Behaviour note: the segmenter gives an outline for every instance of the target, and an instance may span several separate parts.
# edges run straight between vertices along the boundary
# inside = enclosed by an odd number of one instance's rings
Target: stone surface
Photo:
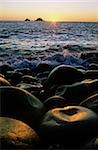
[[[65,98],[66,98],[67,103],[71,105],[75,105],[78,104],[94,93],[98,91],[98,81],[97,79],[95,80],[83,80],[85,81],[75,83],[71,85],[63,85],[58,87],[55,93],[57,95],[59,95]]]
[[[18,120],[6,117],[0,117],[0,135],[1,149],[24,149],[37,148],[40,142],[39,136],[38,136],[36,132],[27,125],[24,123]]]
[[[50,73],[47,80],[46,88],[49,89],[51,86],[56,85],[62,85],[66,84],[64,85],[69,85],[82,80],[84,79],[84,76],[82,72],[80,71],[79,71],[73,67],[64,65],[60,65],[60,66],[54,68]]]
[[[82,102],[81,101],[80,106],[83,106],[88,108],[96,112],[97,114],[98,112],[98,91],[97,93],[89,97]]]
[[[94,137],[89,143],[88,141],[88,145],[87,143],[83,148],[84,149],[97,150],[98,150],[98,136]]]
[[[86,79],[98,79],[98,70],[89,70],[85,71],[84,75]]]
[[[91,110],[84,107],[76,106],[66,106],[68,107],[60,108],[56,108],[49,111],[45,114],[42,120],[41,125],[41,133],[43,137],[43,139],[47,142],[45,143],[58,144],[64,144],[66,148],[78,148],[84,144],[88,142],[87,141],[97,134],[98,130],[98,116],[92,111]]]
[[[11,86],[11,85],[7,80],[0,76],[0,86]]]
[[[67,104],[66,99],[60,96],[56,95],[51,97],[49,97],[46,101],[45,99],[44,104],[48,111],[49,110],[54,108],[58,108],[65,107]]]
[[[1,112],[0,110],[1,116],[6,116],[14,118],[21,120],[34,127],[36,127],[40,124],[37,123],[41,120],[40,119],[44,112],[44,106],[42,102],[37,98],[36,97],[25,90],[19,88],[13,87],[0,87],[0,91],[1,97],[0,102],[1,100]]]

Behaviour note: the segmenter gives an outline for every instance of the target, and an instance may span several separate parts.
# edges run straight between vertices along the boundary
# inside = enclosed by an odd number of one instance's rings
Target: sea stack
[[[38,18],[34,21],[45,21],[41,18]]]
[[[30,21],[30,19],[26,18],[25,21]]]

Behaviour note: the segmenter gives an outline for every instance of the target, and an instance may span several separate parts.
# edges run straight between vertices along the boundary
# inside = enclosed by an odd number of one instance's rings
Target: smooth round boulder
[[[42,63],[38,64],[38,65],[35,69],[34,71],[37,73],[39,73],[47,71],[51,71],[52,69],[52,68],[49,64],[45,63]]]
[[[1,116],[5,116],[10,117],[17,119],[18,119],[25,122],[31,126],[33,127],[37,127],[39,124],[40,119],[42,116],[44,112],[44,106],[42,102],[37,98],[36,97],[25,90],[18,88],[14,87],[10,87],[4,86],[6,87],[1,86],[0,89],[0,95],[1,110],[0,112]]]
[[[48,89],[54,85],[69,85],[82,80],[84,79],[84,75],[81,71],[77,71],[79,70],[75,68],[70,66],[65,65],[62,65],[55,67],[50,73],[47,80],[46,87],[44,88]]]
[[[75,105],[79,104],[88,97],[92,95],[94,93],[98,91],[98,81],[97,79],[95,80],[83,80],[85,81],[75,83],[71,85],[64,85],[57,87],[56,91],[55,92],[56,95],[59,95],[65,98],[66,98],[66,102],[70,105]]]
[[[34,130],[24,123],[18,120],[6,117],[0,117],[0,137],[1,149],[26,149],[37,148],[40,142],[39,136],[38,135]]]
[[[11,85],[7,80],[0,76],[0,86],[11,86]]]
[[[47,111],[54,108],[58,108],[65,107],[67,105],[66,100],[66,99],[60,96],[56,95],[51,97],[50,97],[44,101],[44,104],[47,109]]]
[[[84,107],[78,106],[66,106],[68,107],[60,108],[56,108],[49,111],[45,114],[41,122],[41,134],[45,142],[49,144],[65,144],[65,147],[68,148],[78,148],[89,141],[89,139],[90,139],[97,134],[98,130],[98,116],[92,111],[91,110]]]
[[[89,97],[82,102],[81,101],[80,106],[83,106],[88,108],[92,110],[97,113],[98,113],[98,91],[97,93]]]

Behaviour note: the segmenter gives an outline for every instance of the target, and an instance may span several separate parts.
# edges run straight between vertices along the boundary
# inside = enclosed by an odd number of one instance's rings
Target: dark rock
[[[15,72],[20,72],[24,74],[22,75],[32,75],[32,71],[28,68],[23,68],[21,69],[16,69]]]
[[[6,75],[6,72],[9,71],[13,71],[13,68],[8,65],[4,64],[5,65],[1,65],[0,68],[0,73]]]
[[[4,78],[6,77],[2,74],[0,74],[0,77]]]
[[[73,51],[77,51],[78,52],[79,50],[79,53],[82,49],[82,47],[78,45],[68,45],[64,46],[64,49],[67,49]]]
[[[42,120],[41,125],[41,133],[45,143],[50,144],[65,144],[65,147],[68,148],[78,148],[89,141],[89,139],[93,138],[97,133],[98,131],[98,116],[92,111],[91,110],[84,107],[76,106],[66,106],[68,107],[60,108],[56,108],[49,111],[45,114]]]
[[[0,135],[1,149],[24,149],[37,148],[40,142],[39,136],[38,136],[36,132],[27,125],[24,123],[18,120],[10,118],[4,117],[0,117]]]
[[[37,73],[42,73],[47,71],[51,71],[52,69],[52,67],[48,64],[44,63],[40,63],[35,69],[34,71]]]
[[[9,80],[12,85],[14,85],[18,84],[21,80],[21,78],[23,74],[21,72],[11,71],[7,71],[6,74],[6,76]]]
[[[41,18],[38,18],[34,21],[45,21]]]
[[[82,52],[80,58],[83,59],[96,58],[98,58],[98,52],[96,51],[90,51],[86,52]]]
[[[38,123],[40,119],[44,112],[44,106],[42,102],[37,98],[33,95],[26,91],[19,88],[13,87],[2,87],[1,85],[0,89],[0,93],[1,97],[0,96],[1,106],[1,112],[0,110],[1,116],[13,117],[12,118],[18,119],[25,122],[31,126],[36,127],[38,126]]]
[[[59,95],[65,98],[66,98],[67,103],[70,105],[74,105],[78,104],[84,100],[89,96],[95,92],[97,92],[98,90],[98,80],[92,80],[88,81],[84,80],[83,82],[78,82],[71,85],[63,85],[57,88],[56,92],[54,93],[57,95]]]
[[[38,93],[38,95],[40,91],[43,90],[43,86],[40,84],[31,84],[25,83],[22,83],[15,85],[20,88],[28,91],[29,92],[34,94],[34,92]]]
[[[46,83],[48,76],[50,72],[48,71],[40,73],[39,72],[36,76],[36,77],[41,84],[44,85]]]
[[[25,82],[23,83],[34,84],[32,83],[37,82],[37,79],[35,77],[28,75],[24,75],[23,77],[22,75],[21,81]]]
[[[46,105],[47,111],[54,108],[58,108],[65,107],[67,104],[65,98],[64,98],[60,96],[57,95],[50,97],[46,100],[44,102],[45,107]]]
[[[94,63],[90,63],[92,64],[89,64],[88,69],[89,70],[98,70],[98,64]]]
[[[46,88],[48,89],[54,85],[62,85],[66,84],[64,85],[69,85],[82,80],[84,79],[84,74],[80,71],[79,71],[73,67],[65,65],[61,65],[59,66],[54,68],[50,73],[47,80]]]
[[[25,21],[30,21],[30,19],[26,18]]]
[[[84,149],[88,150],[86,149],[93,150],[98,150],[98,136],[94,137],[89,143],[88,141],[88,145],[87,143],[83,148]]]
[[[85,52],[81,53],[81,54],[80,58],[83,59],[87,59],[89,63],[94,63],[98,64],[98,52],[96,51],[93,51],[89,52]]]
[[[85,71],[84,75],[86,79],[98,79],[98,70],[89,70]]]
[[[88,108],[96,112],[97,114],[98,112],[98,91],[97,93],[89,97],[82,102],[81,101],[80,106],[83,106]]]
[[[2,77],[0,77],[0,86],[11,86],[11,85],[7,80]]]

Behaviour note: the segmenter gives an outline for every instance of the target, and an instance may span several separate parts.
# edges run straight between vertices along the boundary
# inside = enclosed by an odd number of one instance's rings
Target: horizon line
[[[58,20],[54,21],[50,20],[46,20],[42,19],[44,20],[40,22],[98,22],[98,21],[88,21],[80,20],[82,21],[74,20],[70,20],[72,21],[68,20]],[[28,18],[25,18],[30,20],[31,21],[25,21],[25,19],[24,20],[20,19],[21,20],[15,19],[17,20],[11,19],[7,19],[9,20],[5,19],[0,19],[0,21],[19,21],[32,22],[36,21],[36,19],[34,20],[32,20]]]

